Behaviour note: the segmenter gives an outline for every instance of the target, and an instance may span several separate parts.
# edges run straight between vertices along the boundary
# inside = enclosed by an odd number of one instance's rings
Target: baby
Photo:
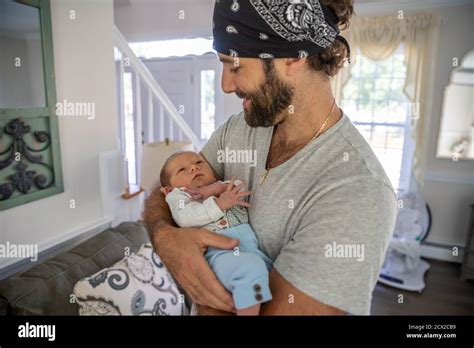
[[[263,252],[258,249],[258,242],[255,234],[248,222],[248,216],[246,208],[250,204],[239,198],[248,196],[251,192],[239,192],[245,183],[235,180],[221,182],[216,179],[211,168],[201,156],[194,152],[179,152],[170,156],[166,161],[160,173],[161,191],[165,196],[175,222],[181,227],[205,228],[216,233],[241,240],[238,248],[231,250],[222,250],[209,247],[204,255],[217,277],[227,290],[231,292],[234,300],[238,315],[258,315],[261,303],[268,301],[272,299],[269,287],[268,275],[273,263]]]

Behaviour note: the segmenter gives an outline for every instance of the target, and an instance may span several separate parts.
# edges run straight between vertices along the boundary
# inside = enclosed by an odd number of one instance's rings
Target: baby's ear
[[[165,196],[169,193],[171,192],[171,188],[169,187],[161,187],[160,190],[163,194]]]

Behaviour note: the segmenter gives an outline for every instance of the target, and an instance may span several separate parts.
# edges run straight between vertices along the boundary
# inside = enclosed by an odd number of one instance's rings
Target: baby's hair
[[[166,160],[160,172],[160,183],[161,187],[170,186],[170,176],[166,169],[167,169],[168,164],[169,165],[171,161],[180,155],[186,153],[191,152],[193,151],[178,151],[169,156]]]

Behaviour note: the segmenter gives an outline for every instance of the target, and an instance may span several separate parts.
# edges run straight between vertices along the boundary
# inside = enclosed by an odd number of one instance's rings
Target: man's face
[[[267,127],[275,125],[283,120],[287,115],[288,108],[293,98],[293,88],[279,78],[277,72],[272,63],[268,60],[268,64],[257,58],[235,58],[218,53],[219,58],[224,65],[222,80],[222,88],[225,93],[236,93],[238,97],[243,99],[243,105],[245,118],[248,125],[252,127]]]

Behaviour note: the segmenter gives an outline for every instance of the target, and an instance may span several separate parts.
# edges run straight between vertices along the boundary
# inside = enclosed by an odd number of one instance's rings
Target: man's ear
[[[303,57],[301,58],[287,58],[284,60],[285,68],[285,72],[287,76],[292,76],[296,74],[298,72],[305,68],[307,58]]]
[[[163,194],[165,196],[169,193],[171,192],[171,188],[169,187],[161,187],[160,190]]]

